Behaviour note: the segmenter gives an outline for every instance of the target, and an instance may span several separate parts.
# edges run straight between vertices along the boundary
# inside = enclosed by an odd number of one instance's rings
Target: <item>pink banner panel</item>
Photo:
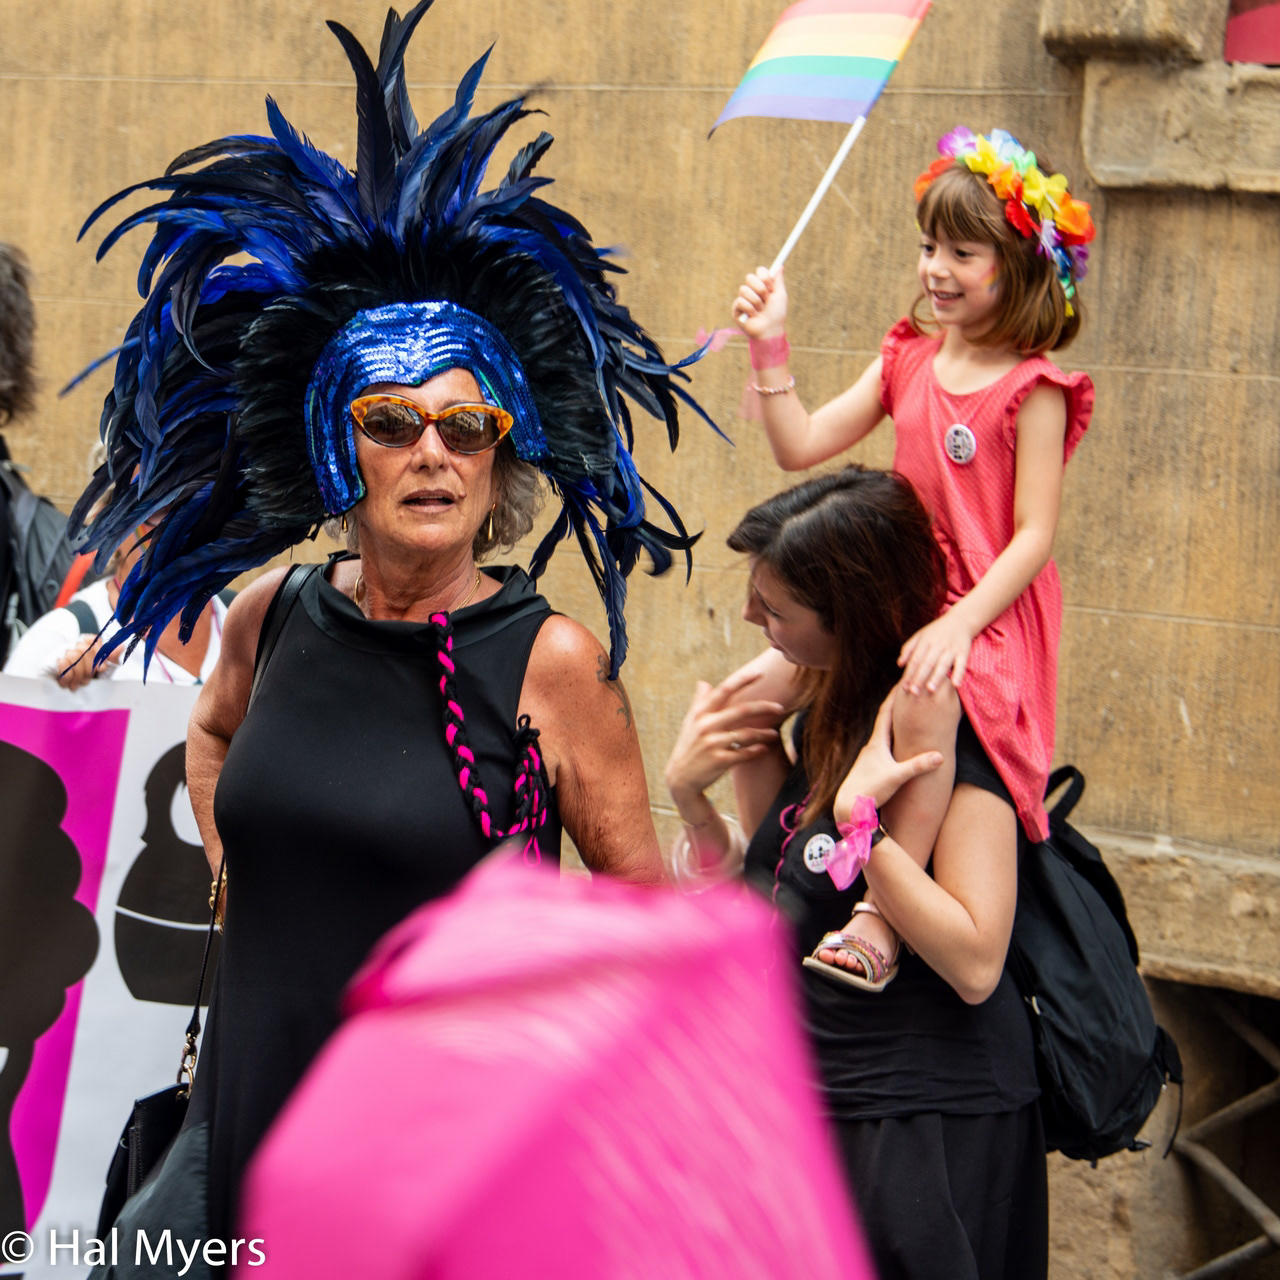
[[[0,702],[0,740],[33,757],[53,771],[65,792],[65,810],[60,817],[60,829],[74,846],[80,862],[80,874],[72,898],[94,915],[106,858],[129,714],[127,710],[53,712]],[[35,1223],[48,1193],[83,984],[82,978],[66,990],[65,1003],[54,1024],[36,1040],[26,1078],[17,1095],[10,1121],[10,1138],[17,1165],[28,1227]],[[6,820],[15,828],[18,816],[7,813]]]

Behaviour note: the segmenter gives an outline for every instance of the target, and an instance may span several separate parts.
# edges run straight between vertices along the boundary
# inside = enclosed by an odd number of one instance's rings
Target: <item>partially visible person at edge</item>
[[[191,600],[288,548],[326,519],[345,524],[353,548],[307,576],[288,609],[282,569],[267,573],[241,593],[228,613],[221,658],[190,719],[188,787],[212,868],[227,865],[225,932],[192,1104],[165,1169],[199,1156],[207,1134],[209,1235],[230,1239],[242,1173],[269,1124],[336,1023],[340,993],[376,940],[414,908],[447,892],[506,836],[517,839],[527,862],[557,862],[562,822],[589,868],[649,884],[664,880],[632,711],[617,674],[625,654],[624,577],[644,551],[659,573],[693,543],[668,503],[674,531],[649,524],[619,396],[624,392],[662,419],[676,443],[676,372],[613,294],[609,260],[571,216],[536,198],[530,170],[552,139],[545,134],[521,151],[494,192],[473,190],[504,130],[524,113],[518,99],[471,120],[467,112],[482,58],[448,113],[430,126],[431,147],[415,146],[404,108],[402,48],[425,3],[390,19],[375,101],[387,119],[360,118],[359,180],[271,114],[274,139],[231,138],[202,150],[217,165],[161,180],[171,199],[150,216],[172,249],[163,277],[185,301],[200,296],[178,337],[167,291],[150,295],[134,328],[156,326],[168,360],[147,362],[126,346],[103,415],[113,472],[140,476],[114,492],[87,532],[96,547],[159,512],[155,534],[120,591],[121,633],[153,636]],[[564,505],[533,561],[539,573],[558,541],[574,532],[605,600],[612,640],[608,655],[579,623],[552,612],[523,570],[476,566],[530,532],[543,476]],[[364,158],[395,189],[415,193],[384,210]],[[233,261],[269,242],[291,260]],[[143,1222],[159,1198],[127,1204],[121,1218]],[[80,519],[107,481],[104,471],[81,500]],[[355,38],[334,24],[362,76]],[[135,425],[159,404],[158,434]]]
[[[93,679],[144,680],[148,674],[141,647],[126,655],[122,648],[112,649],[103,663],[95,665],[99,652],[113,638],[112,620],[122,583],[141,557],[154,523],[139,524],[119,545],[106,564],[105,577],[76,592],[65,607],[54,608],[37,620],[16,643],[3,667],[4,675],[53,679],[64,688],[75,690]],[[221,597],[214,597],[200,612],[188,641],[179,639],[180,621],[173,618],[160,634],[149,672],[151,681],[162,684],[196,685],[208,679],[218,662],[227,605]]]
[[[0,242],[0,428],[7,427],[17,419],[30,413],[34,408],[36,384],[34,359],[35,312],[31,297],[29,268],[25,255],[15,246]],[[4,485],[0,483],[0,663],[6,658],[14,635],[13,617],[19,606],[16,590],[14,552],[10,536],[11,514],[9,496]],[[4,436],[0,434],[0,467],[10,462],[10,453]]]
[[[881,1280],[1040,1280],[1047,1272],[1046,1166],[1031,1029],[1005,964],[1016,898],[1019,827],[1010,794],[966,720],[951,682],[912,695],[899,680],[897,661],[903,642],[936,615],[944,590],[944,564],[926,510],[902,476],[853,467],[800,484],[750,510],[727,542],[750,559],[746,617],[802,675],[793,761],[778,736],[784,705],[758,695],[759,675],[749,666],[714,688],[700,683],[666,770],[666,781],[686,828],[673,867],[679,881],[699,883],[741,870],[794,921],[799,957],[848,920],[854,906],[880,914],[904,943],[894,979],[873,993],[803,969],[808,1022],[841,1152]],[[706,797],[706,788],[727,771],[732,777],[742,831],[736,831]],[[840,889],[835,869],[841,849],[866,862],[857,878]]]
[[[34,358],[35,315],[30,293],[30,273],[25,255],[15,246],[0,242],[0,426],[6,426],[15,419],[31,412],[34,406],[36,385]]]
[[[1066,178],[1002,129],[980,136],[960,126],[938,140],[939,156],[915,183],[913,217],[920,234],[917,306],[884,337],[880,354],[849,389],[811,413],[800,403],[788,365],[788,294],[782,271],[749,273],[734,303],[735,318],[750,340],[764,425],[776,460],[786,470],[804,469],[841,454],[891,415],[895,429],[894,469],[909,479],[929,510],[947,563],[947,609],[905,638],[898,660],[908,686],[934,688],[950,677],[985,750],[1012,794],[1022,827],[1032,841],[1048,834],[1044,795],[1054,749],[1061,587],[1051,554],[1059,516],[1065,466],[1089,425],[1094,402],[1093,383],[1083,372],[1063,373],[1048,356],[1069,346],[1081,326],[1078,291],[1095,231],[1088,204],[1071,197]],[[820,956],[836,981],[849,974],[873,985],[898,942],[878,915],[862,912]],[[776,693],[791,677],[776,657],[760,662]]]

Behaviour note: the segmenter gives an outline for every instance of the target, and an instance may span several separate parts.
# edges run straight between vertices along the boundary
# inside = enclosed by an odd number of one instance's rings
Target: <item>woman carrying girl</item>
[[[1093,408],[1093,385],[1085,373],[1064,374],[1044,354],[1067,347],[1081,325],[1074,301],[1094,231],[1088,205],[1070,196],[1064,175],[1046,173],[1033,154],[1002,129],[982,137],[960,126],[939,140],[940,157],[915,182],[920,249],[917,269],[921,291],[911,315],[889,330],[878,357],[850,389],[811,414],[800,404],[787,364],[787,295],[782,271],[749,274],[733,309],[749,340],[764,424],[777,462],[787,471],[814,466],[853,446],[889,414],[896,429],[894,469],[909,479],[932,515],[933,529],[946,561],[946,608],[908,637],[898,658],[907,692],[932,691],[949,675],[978,740],[1009,790],[1021,827],[1033,841],[1048,834],[1043,795],[1053,753],[1061,587],[1051,554],[1059,513],[1064,467],[1088,425]],[[878,988],[893,975],[899,931],[870,896],[859,914],[821,946],[810,962],[846,982]],[[768,676],[757,686],[775,696],[794,682],[775,658],[761,664]]]
[[[1017,824],[1008,790],[959,716],[959,702],[949,681],[911,700],[902,697],[897,659],[906,640],[936,617],[944,596],[944,564],[925,509],[905,478],[852,467],[805,482],[747,512],[728,544],[749,557],[750,580],[745,614],[789,662],[805,669],[794,761],[783,750],[776,727],[786,708],[760,693],[761,681],[739,672],[714,689],[700,684],[667,766],[666,781],[686,829],[675,872],[725,875],[743,865],[743,848],[705,794],[715,779],[730,771],[745,835],[745,875],[792,917],[801,956],[844,922],[865,890],[908,942],[897,979],[879,995],[838,987],[805,970],[806,1014],[826,1102],[881,1280],[1043,1280],[1047,1264],[1046,1165],[1030,1024],[1004,964],[1017,896]],[[830,869],[841,838],[857,843],[863,870],[851,883],[838,881]],[[895,812],[894,799],[916,787],[906,814]],[[918,789],[945,774],[943,789]],[[922,868],[932,850],[932,875]]]

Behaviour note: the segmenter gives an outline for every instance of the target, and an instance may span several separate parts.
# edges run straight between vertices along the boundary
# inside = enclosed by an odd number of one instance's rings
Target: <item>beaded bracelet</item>
[[[752,383],[748,383],[748,389],[762,396],[768,396],[786,394],[792,391],[796,385],[794,375],[790,375],[786,385],[779,387],[767,387]]]

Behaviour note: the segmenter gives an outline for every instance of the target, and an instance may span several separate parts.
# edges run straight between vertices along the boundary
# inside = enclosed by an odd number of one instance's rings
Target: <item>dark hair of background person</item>
[[[951,241],[989,243],[996,248],[999,276],[999,307],[993,327],[972,341],[977,345],[1010,345],[1022,355],[1033,355],[1064,348],[1075,338],[1081,323],[1081,303],[1078,295],[1072,299],[1073,315],[1067,316],[1067,299],[1050,258],[1040,251],[1038,236],[1025,237],[1009,222],[1005,209],[985,176],[957,165],[937,176],[917,205],[917,222],[924,234],[935,238],[940,229]],[[923,290],[917,297],[911,312],[912,327],[923,333],[934,325],[923,317],[921,309],[927,298]],[[1057,172],[1043,156],[1036,163],[1045,175]]]
[[[30,278],[25,255],[13,246],[0,243],[0,426],[31,410],[34,402],[34,340],[35,318],[29,290]]]
[[[804,762],[812,790],[806,812],[815,817],[828,809],[858,753],[869,737],[879,706],[901,674],[896,661],[903,642],[938,615],[945,597],[945,564],[931,528],[929,515],[908,481],[895,473],[851,466],[791,488],[750,509],[728,539],[728,547],[764,563],[798,602],[813,610],[838,643],[838,660],[829,670],[809,672],[809,713],[804,736]]]

